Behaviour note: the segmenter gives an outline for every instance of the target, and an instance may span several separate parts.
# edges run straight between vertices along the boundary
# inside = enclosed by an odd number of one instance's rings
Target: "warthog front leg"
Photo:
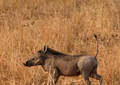
[[[48,63],[44,66],[45,71],[46,71],[50,74],[49,78],[48,82],[49,80],[49,85],[55,85],[60,75],[60,74],[59,70],[52,64]]]
[[[55,85],[60,75],[58,70],[56,69],[58,68],[54,68],[53,70],[52,68],[50,72],[49,70],[50,78],[49,76],[50,81],[49,79],[49,85]]]
[[[56,68],[54,68],[52,72],[50,74],[52,78],[54,81],[54,83],[56,83],[60,75],[58,69]]]

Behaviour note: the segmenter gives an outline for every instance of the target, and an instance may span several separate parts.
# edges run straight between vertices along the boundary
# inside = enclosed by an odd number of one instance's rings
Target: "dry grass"
[[[95,55],[95,49],[96,43],[93,37],[94,32],[99,36],[99,49],[100,51],[98,56],[98,60],[99,64],[98,73],[102,75],[104,80],[103,85],[120,85],[120,54],[119,56],[120,50],[120,21],[120,0],[0,0],[0,56],[0,85],[46,85],[48,78],[48,73],[44,72],[44,70],[39,66],[28,68],[24,67],[22,64],[25,60],[29,58],[37,51],[42,48],[46,44],[55,49],[65,53],[74,54],[86,53],[90,55]],[[61,76],[57,84],[60,85],[73,85],[73,81],[75,85],[79,83],[83,85],[84,83],[82,76],[76,77],[65,77]],[[98,81],[91,79],[94,85],[98,85]]]

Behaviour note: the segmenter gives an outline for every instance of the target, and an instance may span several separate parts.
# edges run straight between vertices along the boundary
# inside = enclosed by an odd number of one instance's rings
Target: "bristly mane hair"
[[[73,57],[74,56],[74,57],[83,56],[87,56],[87,54],[74,55],[64,54],[64,53],[57,51],[51,48],[47,48],[47,52],[51,53],[51,54],[59,56],[59,55],[64,56],[69,56]]]
[[[49,48],[47,48],[47,52],[51,53],[55,55],[61,55],[65,56],[68,55],[61,52],[59,52],[53,49]]]

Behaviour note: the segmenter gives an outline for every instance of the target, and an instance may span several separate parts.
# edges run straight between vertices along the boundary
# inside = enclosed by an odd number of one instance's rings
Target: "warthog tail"
[[[94,36],[96,40],[96,53],[95,57],[97,57],[99,51],[98,46],[98,42],[97,35],[95,33]]]

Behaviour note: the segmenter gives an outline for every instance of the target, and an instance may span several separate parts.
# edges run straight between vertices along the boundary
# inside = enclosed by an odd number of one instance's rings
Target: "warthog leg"
[[[102,77],[101,76],[97,74],[97,67],[95,68],[94,69],[91,73],[90,77],[95,78],[97,80],[99,80],[100,84],[101,85],[102,85]]]
[[[102,77],[96,73],[91,73],[91,77],[96,79],[99,80],[100,84],[101,85],[102,85]]]
[[[56,83],[60,75],[59,71],[56,67],[54,70],[54,73],[52,75],[53,78],[55,83]]]
[[[89,79],[90,73],[85,71],[84,72],[83,70],[82,75],[87,85],[91,85],[91,83]]]
[[[52,79],[52,82],[51,80],[50,85],[53,84],[51,85],[55,85],[56,84],[58,79],[60,75],[58,70],[55,68],[53,69],[51,69],[50,75]]]
[[[49,75],[50,78],[49,85],[55,85],[60,75],[60,73],[58,69],[53,65],[49,66],[51,65],[47,65],[45,66],[44,66],[46,71],[49,72],[50,76]]]

